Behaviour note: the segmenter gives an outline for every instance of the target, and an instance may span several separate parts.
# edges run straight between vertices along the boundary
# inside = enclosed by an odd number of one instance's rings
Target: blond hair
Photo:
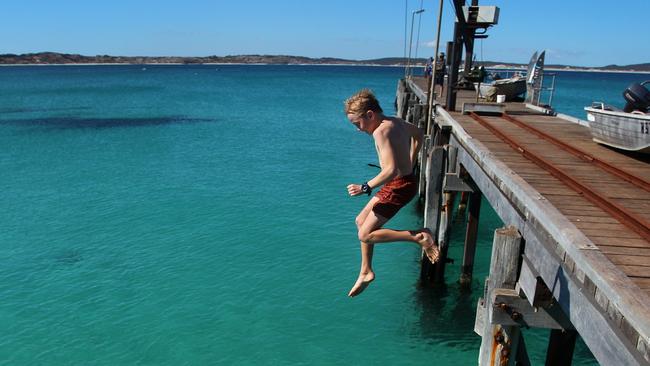
[[[383,111],[379,104],[379,103],[372,91],[368,89],[362,89],[347,99],[344,103],[345,109],[345,113],[360,116],[367,112],[369,110],[379,113],[383,113]]]

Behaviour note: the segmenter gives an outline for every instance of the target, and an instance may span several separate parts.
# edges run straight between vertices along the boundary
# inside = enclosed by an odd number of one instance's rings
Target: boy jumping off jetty
[[[426,228],[404,231],[383,228],[381,227],[417,194],[417,179],[412,171],[423,140],[423,132],[415,126],[395,117],[386,117],[376,98],[370,90],[364,89],[347,99],[344,104],[347,117],[358,130],[369,134],[373,137],[380,162],[381,170],[377,176],[362,184],[349,184],[347,189],[350,196],[369,195],[373,189],[384,185],[360,212],[355,221],[358,231],[358,237],[361,243],[361,267],[359,276],[347,296],[353,297],[359,295],[376,278],[372,266],[374,244],[401,241],[409,241],[417,244],[423,249],[429,260],[433,263],[438,259],[439,251],[431,232]]]

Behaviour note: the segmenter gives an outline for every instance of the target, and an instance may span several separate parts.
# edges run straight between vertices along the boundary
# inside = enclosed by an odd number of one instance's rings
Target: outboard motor
[[[623,92],[623,96],[626,100],[626,104],[623,111],[629,113],[636,110],[641,112],[646,113],[650,107],[650,92],[645,86],[646,84],[650,84],[650,80],[640,83],[633,83]]]

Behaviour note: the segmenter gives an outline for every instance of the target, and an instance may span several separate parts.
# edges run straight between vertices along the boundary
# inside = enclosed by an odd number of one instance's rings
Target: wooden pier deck
[[[492,267],[496,272],[495,262],[513,262],[515,267],[513,275],[516,280],[511,286],[488,281],[485,301],[477,306],[477,332],[481,334],[486,348],[493,348],[491,353],[482,349],[480,365],[495,364],[494,347],[499,343],[510,352],[515,352],[518,335],[512,325],[521,326],[522,320],[498,321],[501,310],[495,308],[496,299],[504,288],[514,292],[514,296],[527,299],[528,309],[513,298],[507,306],[519,303],[516,313],[532,319],[540,308],[546,311],[554,306],[561,308],[561,316],[551,316],[557,323],[528,321],[527,325],[562,329],[548,342],[562,349],[563,333],[578,332],[598,361],[604,365],[645,365],[650,363],[650,180],[650,161],[647,157],[624,154],[594,143],[587,128],[521,103],[505,103],[505,114],[461,113],[464,102],[476,103],[475,92],[462,90],[458,92],[457,107],[454,111],[445,110],[444,103],[436,103],[433,119],[436,136],[431,136],[432,143],[423,156],[421,168],[428,178],[427,191],[425,207],[435,213],[424,213],[439,234],[446,224],[441,195],[450,174],[461,178],[486,198],[505,224],[515,229],[522,241],[520,253],[496,254],[493,248]],[[420,77],[405,81],[405,94],[398,96],[398,115],[421,125],[427,99],[426,81]],[[510,345],[497,341],[496,332],[510,333]],[[560,362],[547,359],[547,364],[567,364]],[[491,269],[490,277],[498,277]],[[444,234],[437,237],[444,242]]]

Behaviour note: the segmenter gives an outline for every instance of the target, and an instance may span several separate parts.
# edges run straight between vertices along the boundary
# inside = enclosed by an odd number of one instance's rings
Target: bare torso
[[[375,146],[383,169],[391,159],[398,176],[406,176],[412,173],[413,167],[413,163],[411,159],[411,140],[413,136],[408,124],[400,119],[391,117],[385,118],[377,129],[373,134],[375,141]],[[382,146],[387,146],[389,151],[382,151]]]

